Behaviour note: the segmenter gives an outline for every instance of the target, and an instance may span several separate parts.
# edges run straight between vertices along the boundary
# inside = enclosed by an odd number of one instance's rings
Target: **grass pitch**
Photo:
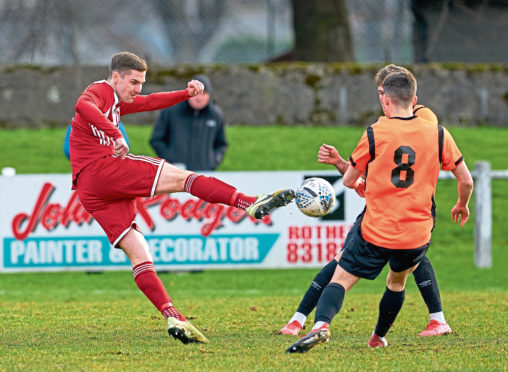
[[[367,342],[377,320],[377,306],[383,291],[385,272],[376,282],[362,281],[347,295],[341,312],[331,325],[332,338],[329,343],[318,346],[305,354],[285,354],[285,350],[295,341],[296,337],[279,335],[278,331],[290,317],[316,270],[273,270],[209,271],[197,273],[160,273],[161,278],[167,287],[175,304],[211,340],[209,345],[185,345],[168,337],[164,320],[137,288],[130,272],[106,272],[102,274],[70,273],[12,274],[0,276],[0,370],[127,370],[199,370],[203,371],[302,370],[406,370],[493,371],[506,369],[506,314],[508,299],[504,283],[490,283],[486,270],[473,269],[463,273],[464,284],[449,282],[441,274],[445,262],[434,261],[439,278],[446,317],[455,334],[439,337],[421,338],[417,335],[427,324],[428,314],[414,282],[410,278],[405,304],[393,328],[387,336],[390,346],[385,349],[368,349]],[[470,289],[464,283],[481,281],[480,288]]]
[[[412,279],[408,280],[405,304],[387,338],[391,345],[385,349],[370,350],[366,345],[377,320],[377,307],[385,286],[386,271],[375,281],[360,281],[346,296],[342,310],[331,325],[332,337],[330,342],[301,355],[288,355],[284,352],[296,338],[278,334],[279,330],[291,316],[317,270],[278,270],[208,271],[196,273],[160,273],[161,277],[175,304],[212,342],[208,345],[184,345],[168,337],[164,319],[136,287],[131,272],[15,274],[0,274],[0,371],[27,370],[143,371],[148,370],[251,371],[255,370],[410,371],[446,370],[451,371],[507,371],[508,258],[506,224],[508,217],[508,180],[492,180],[493,238],[492,242],[493,268],[480,270],[474,266],[474,214],[463,229],[450,222],[449,212],[456,199],[456,182],[439,180],[436,198],[438,218],[429,255],[437,273],[445,315],[455,333],[449,336],[424,338],[418,336],[428,322],[427,310]],[[331,169],[317,163],[317,148],[324,142],[335,145],[345,157],[351,152],[361,136],[362,128],[270,127],[252,127],[230,126],[227,131],[230,146],[220,170],[266,170]],[[0,167],[14,166],[19,173],[70,173],[70,166],[61,151],[65,128],[51,129],[1,130],[0,145],[3,150]],[[508,147],[506,143],[506,128],[450,128],[471,170],[477,160],[490,160],[493,169],[508,169]],[[133,153],[154,155],[148,144],[151,127],[127,126]]]
[[[226,134],[229,144],[223,163],[217,169],[223,171],[292,170],[324,169],[331,170],[331,166],[317,163],[317,151],[322,143],[333,144],[346,159],[355,148],[364,130],[359,127],[310,127],[296,126],[292,127],[268,126],[259,127],[239,126],[226,126]],[[15,167],[18,173],[71,173],[70,162],[63,156],[63,142],[66,128],[25,129],[12,130],[0,129],[0,144],[2,151],[0,162],[0,169],[7,166]],[[474,163],[479,160],[489,160],[493,169],[508,169],[508,147],[506,143],[508,129],[487,127],[470,128],[450,127],[449,130],[461,150],[470,169],[474,168]],[[152,126],[125,125],[131,144],[130,151],[134,154],[156,156],[149,143]]]

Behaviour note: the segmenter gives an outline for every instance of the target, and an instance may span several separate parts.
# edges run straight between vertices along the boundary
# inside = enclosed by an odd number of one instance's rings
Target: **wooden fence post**
[[[475,247],[475,266],[483,268],[490,268],[492,265],[491,243],[492,233],[491,180],[490,162],[480,161],[475,164],[475,187],[474,191],[475,211],[475,215],[474,219],[475,225],[474,229]]]

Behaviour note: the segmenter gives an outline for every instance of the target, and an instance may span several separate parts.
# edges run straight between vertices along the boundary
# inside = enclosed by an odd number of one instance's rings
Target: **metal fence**
[[[384,0],[380,1],[360,0],[347,0],[349,19],[354,48],[355,60],[359,62],[376,62],[393,61],[399,63],[408,63],[413,61],[413,46],[412,41],[413,33],[413,15],[411,11],[411,0]]]
[[[0,63],[73,64],[106,64],[110,55],[121,50],[130,50],[154,62],[162,64],[189,63],[212,63],[265,62],[286,53],[294,47],[293,0],[30,0],[0,0]],[[507,62],[506,48],[501,48],[506,39],[508,22],[508,0],[346,0],[350,30],[353,43],[355,62],[384,62],[407,63],[431,61]]]
[[[31,63],[48,65],[77,64],[107,64],[111,55],[119,51],[128,50],[143,56],[150,62],[161,64],[190,63],[212,63],[263,62],[291,50],[294,37],[291,0],[76,0],[0,0],[0,63]],[[347,0],[347,4],[356,60],[360,62],[378,62],[383,61],[410,62],[412,57],[411,37],[412,33],[412,15],[410,11],[410,0]]]
[[[109,62],[109,57],[118,51],[129,50],[142,56],[151,62],[164,64],[181,63],[242,62],[255,62],[264,60],[291,47],[292,43],[292,24],[289,0],[107,0],[0,0],[0,62],[7,63],[67,64],[104,64]]]

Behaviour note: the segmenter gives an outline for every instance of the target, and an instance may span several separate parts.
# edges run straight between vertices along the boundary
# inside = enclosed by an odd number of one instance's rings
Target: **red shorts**
[[[84,207],[95,219],[103,229],[112,245],[116,247],[121,238],[133,227],[139,230],[135,221],[136,212],[135,201],[136,197],[153,197],[162,168],[164,160],[147,156],[139,156],[128,154],[125,158],[117,157],[112,155],[101,158],[86,166],[79,174],[77,181],[77,191],[79,199]]]

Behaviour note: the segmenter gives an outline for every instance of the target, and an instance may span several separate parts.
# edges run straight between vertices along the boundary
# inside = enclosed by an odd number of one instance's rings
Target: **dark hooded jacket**
[[[188,170],[198,171],[215,170],[223,159],[227,146],[224,127],[225,123],[222,111],[212,98],[212,86],[210,80],[205,76],[199,75],[192,78],[203,82],[206,91],[210,94],[210,103],[201,110],[195,110],[185,101],[165,109],[161,113],[155,124],[150,143],[157,155],[171,163],[183,163]]]

